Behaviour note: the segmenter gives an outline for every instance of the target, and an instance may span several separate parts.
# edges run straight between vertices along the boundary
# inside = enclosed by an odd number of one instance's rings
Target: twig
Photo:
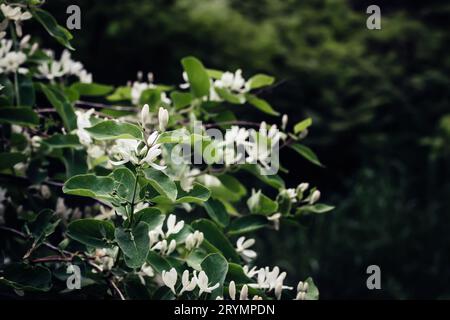
[[[75,102],[75,105],[81,108],[98,108],[102,109],[104,108],[116,110],[121,111],[135,111],[139,110],[136,107],[130,106],[110,105],[99,103],[83,101],[79,100]]]
[[[121,300],[126,300],[124,296],[120,290],[112,279],[108,279],[109,282],[111,286],[116,292],[119,296]]]
[[[17,236],[18,236],[23,239],[28,239],[31,237],[15,229],[4,226],[0,226],[0,230],[8,231],[8,232],[12,233]],[[42,245],[56,252],[64,254],[71,256],[73,255],[71,252],[63,250],[47,242],[43,242]]]
[[[260,123],[252,122],[250,121],[237,120],[233,121],[228,121],[213,123],[205,124],[204,127],[206,128],[215,127],[223,125],[242,125],[258,127],[260,126]]]
[[[75,255],[71,257],[51,256],[40,258],[38,258],[30,260],[30,262],[34,263],[38,263],[55,262],[71,262],[75,256]]]

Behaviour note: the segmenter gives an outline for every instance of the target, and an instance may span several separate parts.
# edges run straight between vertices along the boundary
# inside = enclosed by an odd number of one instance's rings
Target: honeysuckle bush
[[[97,83],[81,63],[73,60],[70,53],[72,35],[47,12],[38,0],[7,2],[1,1],[0,46],[0,115],[2,147],[0,154],[0,293],[9,297],[58,297],[136,299],[318,299],[318,291],[312,279],[288,279],[286,273],[276,266],[257,266],[252,233],[263,228],[277,232],[283,223],[297,225],[304,216],[329,212],[333,207],[319,202],[320,190],[302,181],[296,186],[287,186],[277,171],[288,172],[281,164],[283,149],[290,148],[316,165],[322,166],[315,153],[302,143],[312,122],[310,118],[293,125],[257,94],[274,84],[273,76],[258,74],[245,79],[242,71],[229,72],[206,68],[195,56],[181,59],[180,85],[157,85],[152,74],[145,76],[139,71],[136,81],[117,87]],[[27,31],[27,24],[33,18],[64,47],[59,54],[41,47]],[[274,118],[273,123],[257,122],[241,118],[241,109],[252,107]],[[274,244],[275,251],[283,244]]]

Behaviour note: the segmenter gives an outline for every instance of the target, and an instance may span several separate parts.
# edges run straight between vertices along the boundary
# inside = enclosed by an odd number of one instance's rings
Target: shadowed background
[[[318,168],[286,151],[280,160],[291,171],[283,177],[294,188],[299,182],[308,181],[322,190],[323,201],[338,207],[333,212],[307,221],[301,232],[283,225],[279,233],[263,232],[258,233],[258,265],[278,265],[287,271],[291,279],[313,276],[321,292],[321,299],[364,298],[449,298],[450,202],[449,156],[450,150],[450,85],[449,24],[450,4],[432,0],[415,4],[410,1],[376,1],[382,12],[382,30],[372,31],[366,28],[366,8],[373,2],[332,0],[287,1],[271,0],[181,0],[85,1],[49,1],[47,8],[62,23],[66,18],[66,6],[78,3],[82,12],[82,30],[74,30],[74,57],[84,63],[96,82],[120,85],[136,78],[136,71],[153,72],[157,83],[173,84],[182,82],[179,60],[186,55],[195,55],[209,67],[233,71],[241,66],[246,77],[259,71],[275,75],[280,82],[276,89],[262,93],[280,112],[289,114],[290,125],[308,116],[313,118],[313,126],[305,143],[314,149],[327,168]],[[369,291],[366,287],[366,267],[372,264],[380,265],[382,275],[382,290]],[[279,123],[279,119],[264,117],[257,113],[248,113],[253,119]],[[46,46],[61,49],[56,44],[47,41]]]

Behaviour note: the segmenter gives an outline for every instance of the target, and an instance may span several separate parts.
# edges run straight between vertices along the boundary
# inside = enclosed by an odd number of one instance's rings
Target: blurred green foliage
[[[311,181],[320,187],[324,196],[338,208],[334,213],[308,222],[311,226],[300,234],[292,234],[290,227],[282,227],[279,234],[261,237],[260,246],[263,251],[258,264],[277,261],[290,272],[299,275],[314,274],[323,298],[440,298],[449,296],[450,273],[449,269],[450,183],[449,175],[450,107],[449,3],[433,0],[417,3],[406,1],[378,1],[382,14],[382,30],[372,31],[365,28],[367,1],[317,0],[302,1],[256,0],[176,0],[76,1],[82,9],[82,29],[74,32],[77,59],[82,60],[98,82],[121,84],[134,78],[137,70],[154,71],[157,82],[171,83],[180,79],[182,70],[177,61],[183,56],[192,55],[199,57],[207,66],[223,69],[244,68],[244,75],[262,71],[279,76],[278,90],[262,92],[278,109],[290,115],[290,124],[310,116],[316,124],[310,140],[327,169],[317,169],[305,162],[286,164],[291,171],[287,178],[293,186],[302,180]],[[382,290],[378,292],[367,291],[365,269],[370,264],[380,265],[382,273]],[[65,7],[75,1],[53,1],[48,9],[61,19],[66,19]],[[278,259],[287,252],[299,258],[294,265]],[[279,241],[277,247],[269,247],[270,241]]]

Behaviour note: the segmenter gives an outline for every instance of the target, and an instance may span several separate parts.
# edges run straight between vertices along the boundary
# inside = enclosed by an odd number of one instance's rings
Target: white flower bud
[[[144,128],[146,125],[146,124],[150,123],[151,119],[149,108],[149,105],[147,104],[145,104],[142,109],[141,112],[141,116],[140,118],[141,124]]]
[[[285,113],[282,117],[282,122],[281,126],[282,130],[286,130],[287,125],[288,121],[288,115],[286,114]]]
[[[320,196],[321,194],[319,190],[315,190],[310,197],[310,199],[309,203],[312,204],[316,203],[320,198]]]
[[[309,185],[309,183],[307,183],[303,182],[305,183],[300,183],[297,187],[297,192],[302,192],[302,193],[306,191],[308,189]]]
[[[229,284],[229,295],[232,300],[235,300],[236,296],[236,286],[234,281],[231,281]]]
[[[43,198],[45,199],[49,199],[51,196],[51,192],[50,188],[46,185],[41,185],[40,190],[40,192]]]
[[[246,285],[244,285],[241,290],[240,295],[240,300],[248,300],[248,286]]]
[[[160,131],[165,131],[166,128],[168,123],[169,117],[167,109],[160,107],[159,110],[158,115],[159,125]]]

